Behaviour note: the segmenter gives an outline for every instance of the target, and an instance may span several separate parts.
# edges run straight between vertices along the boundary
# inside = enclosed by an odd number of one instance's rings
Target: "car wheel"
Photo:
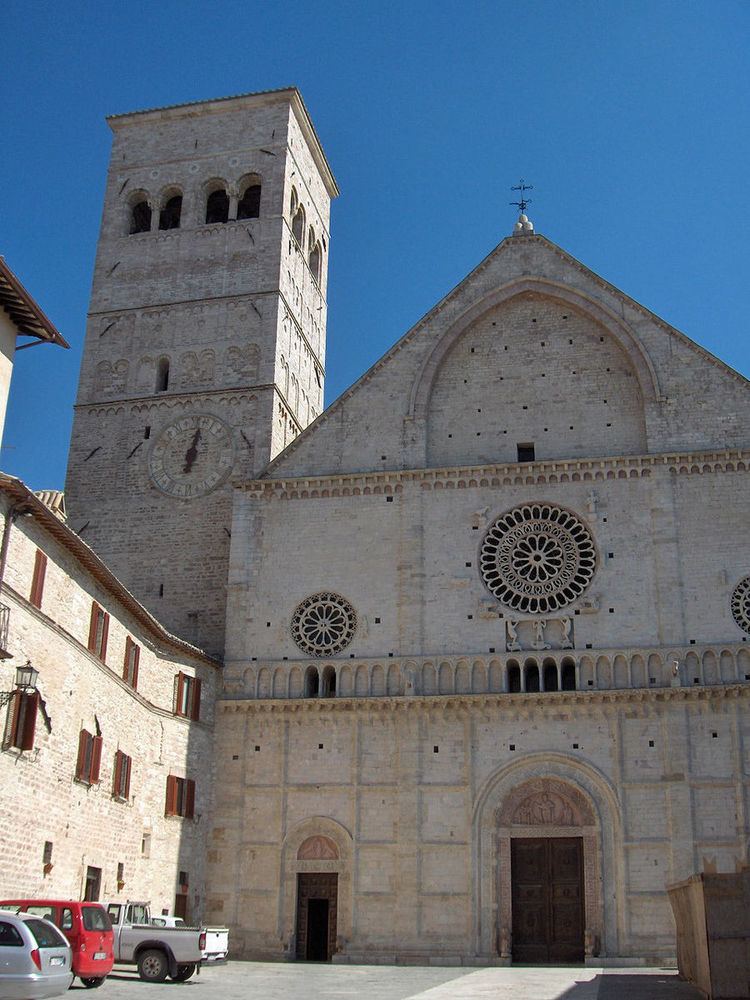
[[[155,949],[149,949],[142,952],[138,958],[138,970],[140,978],[145,981],[158,983],[162,982],[166,979],[168,972],[168,964],[166,956],[162,951]]]
[[[196,967],[194,963],[192,964],[179,964],[177,967],[177,973],[171,977],[175,982],[183,982],[189,979],[193,974]]]
[[[85,987],[89,989],[93,988],[97,988],[103,984],[105,980],[105,977],[81,977],[81,981]]]

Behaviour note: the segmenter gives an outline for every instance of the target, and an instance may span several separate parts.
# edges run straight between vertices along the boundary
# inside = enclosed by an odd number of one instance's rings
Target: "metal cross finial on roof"
[[[527,206],[531,203],[531,199],[525,199],[524,194],[526,190],[532,190],[534,185],[526,185],[521,177],[519,185],[510,187],[512,191],[519,191],[520,193],[519,201],[508,203],[518,207],[521,214],[525,214]]]

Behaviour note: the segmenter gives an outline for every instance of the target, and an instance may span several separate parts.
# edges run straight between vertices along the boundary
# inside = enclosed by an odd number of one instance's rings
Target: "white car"
[[[183,928],[188,926],[182,918],[170,915],[164,915],[162,916],[152,916],[150,921],[152,925],[170,928]]]
[[[72,962],[72,952],[67,940],[52,922],[35,915],[0,910],[0,1000],[43,1000],[66,993],[73,981]]]

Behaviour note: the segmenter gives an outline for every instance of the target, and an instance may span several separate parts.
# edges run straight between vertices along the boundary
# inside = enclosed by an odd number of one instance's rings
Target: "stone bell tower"
[[[253,476],[322,411],[323,399],[330,202],[338,189],[298,90],[292,88],[113,116],[107,120],[114,134],[79,383],[66,486],[69,523],[168,629],[214,654],[222,654],[233,483]]]

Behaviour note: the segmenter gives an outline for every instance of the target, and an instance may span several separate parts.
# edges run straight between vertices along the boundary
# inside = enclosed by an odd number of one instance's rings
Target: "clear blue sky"
[[[747,319],[750,123],[750,3],[730,0],[597,2],[447,2],[440,0],[377,2],[158,1],[5,0],[0,20],[0,85],[3,101],[0,251],[73,348],[37,347],[18,355],[0,465],[36,488],[62,486],[110,140],[105,114],[296,84],[303,94],[342,191],[332,210],[326,402],[331,401],[510,232],[514,219],[509,187],[522,176],[534,184],[530,214],[541,232],[746,375],[750,375]]]

